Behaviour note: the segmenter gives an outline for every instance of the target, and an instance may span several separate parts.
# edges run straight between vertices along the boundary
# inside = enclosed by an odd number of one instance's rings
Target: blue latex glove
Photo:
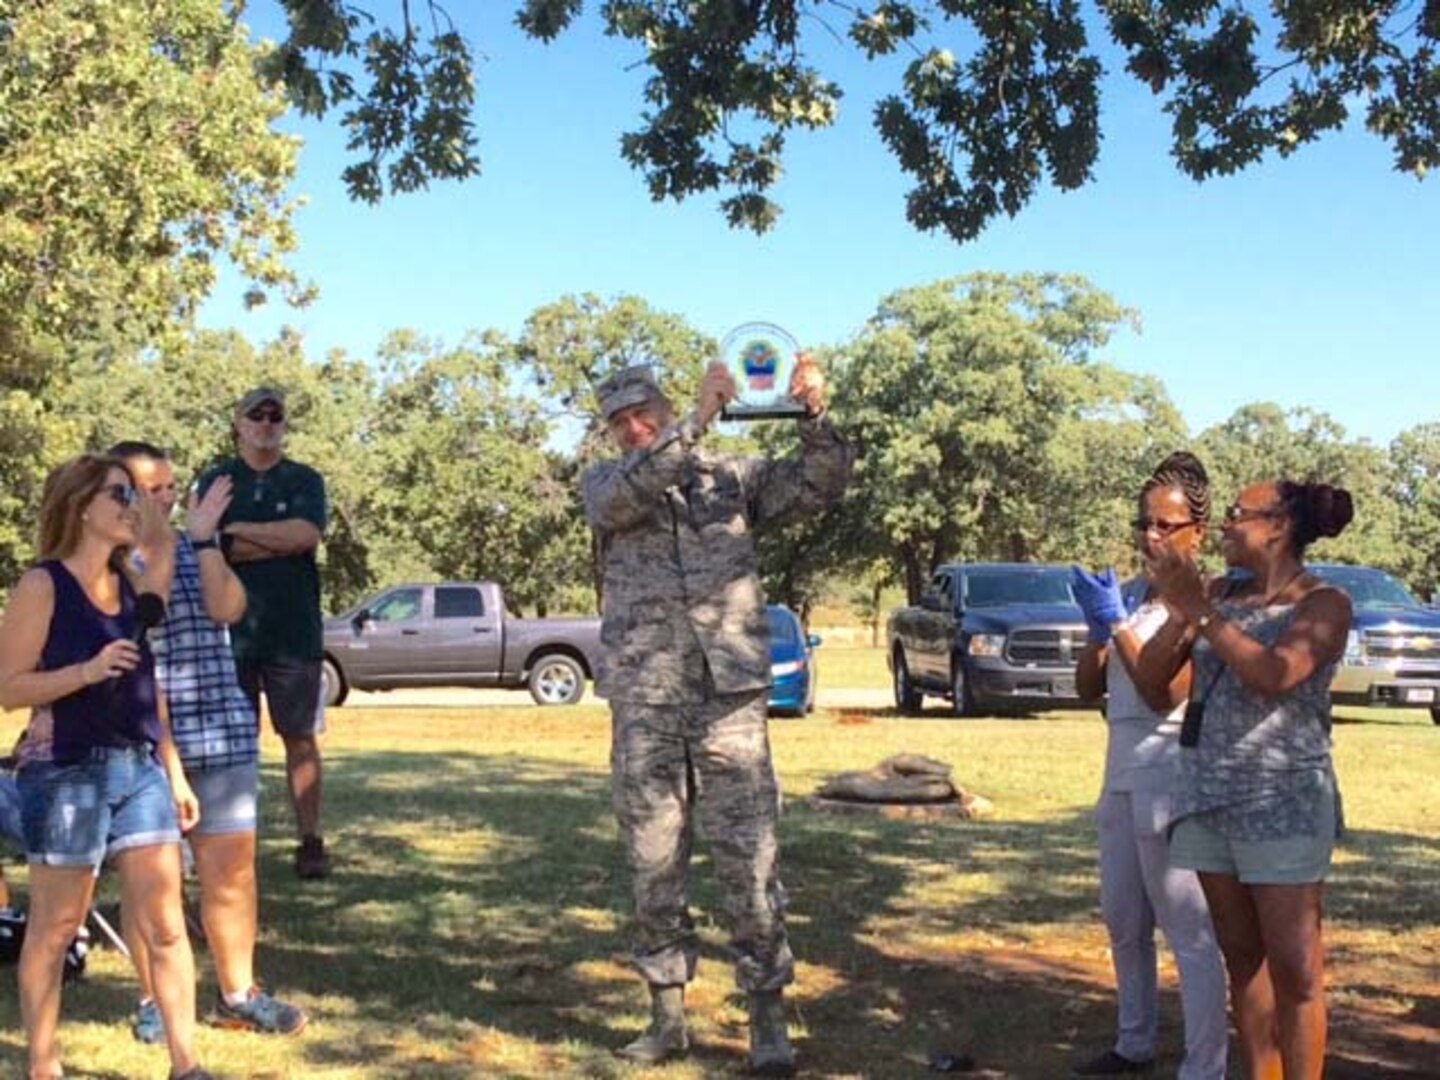
[[[1099,574],[1092,574],[1075,565],[1072,569],[1072,590],[1086,620],[1089,631],[1089,639],[1093,644],[1104,645],[1109,643],[1111,636],[1110,626],[1126,617],[1126,607],[1116,572],[1113,568],[1108,568]]]

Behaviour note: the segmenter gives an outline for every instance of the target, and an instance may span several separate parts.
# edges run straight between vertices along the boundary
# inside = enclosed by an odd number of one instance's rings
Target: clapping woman
[[[195,974],[181,903],[180,829],[196,821],[197,805],[159,715],[150,651],[138,640],[137,589],[165,596],[173,560],[173,535],[154,507],[142,507],[129,472],[114,458],[87,454],[59,467],[47,480],[39,515],[39,565],[22,575],[0,625],[0,708],[34,710],[18,773],[24,837],[30,869],[30,920],[19,966],[20,1003],[28,1047],[30,1080],[62,1076],[57,1036],[64,952],[90,907],[97,871],[108,856],[119,874],[123,906],[132,911],[149,948],[156,994],[165,1020],[173,1077],[196,1080],[208,1077],[193,1055]],[[151,540],[146,575],[133,583],[123,571],[125,551]]]
[[[1312,541],[1341,533],[1354,513],[1348,492],[1327,485],[1278,481],[1248,485],[1222,518],[1222,553],[1235,574],[1223,581],[1208,583],[1183,551],[1161,551],[1150,561],[1150,580],[1174,616],[1173,632],[1157,637],[1142,655],[1137,684],[1150,692],[1166,684],[1188,663],[1194,667],[1182,736],[1171,857],[1174,864],[1198,871],[1224,955],[1242,1056],[1248,1077],[1317,1080],[1323,1076],[1326,1032],[1321,925],[1323,890],[1342,816],[1330,745],[1330,684],[1352,623],[1349,597],[1306,571],[1303,558]]]
[[[1142,580],[1132,595],[1139,605],[1128,615],[1113,569],[1097,576],[1076,569],[1073,589],[1090,625],[1090,642],[1077,663],[1077,688],[1087,700],[1106,696],[1107,746],[1104,780],[1097,810],[1102,915],[1109,933],[1118,997],[1116,1041],[1110,1049],[1076,1064],[1071,1074],[1078,1077],[1138,1074],[1153,1068],[1158,1034],[1157,924],[1177,958],[1184,1020],[1185,1054],[1177,1074],[1181,1080],[1224,1080],[1228,1042],[1224,971],[1204,896],[1195,872],[1171,866],[1167,830],[1171,817],[1180,724],[1189,687],[1189,669],[1180,669],[1169,682],[1141,691],[1133,679],[1142,647],[1170,620],[1167,608]],[[1208,527],[1211,499],[1206,471],[1195,456],[1181,452],[1168,456],[1141,487],[1133,536],[1142,559],[1153,559],[1166,551],[1193,560]]]

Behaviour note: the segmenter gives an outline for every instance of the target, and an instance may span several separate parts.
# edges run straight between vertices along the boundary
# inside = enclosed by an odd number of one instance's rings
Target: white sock
[[[222,995],[224,1001],[226,1005],[233,1007],[239,1006],[245,1003],[249,999],[250,993],[249,988],[235,993],[226,993]]]

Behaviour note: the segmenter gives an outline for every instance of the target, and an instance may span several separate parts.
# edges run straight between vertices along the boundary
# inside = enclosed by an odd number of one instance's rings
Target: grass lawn
[[[304,1003],[315,1019],[299,1040],[274,1040],[202,1028],[203,1057],[221,1077],[300,1078],[616,1077],[643,1074],[617,1066],[608,1052],[641,1027],[644,990],[624,965],[628,893],[608,799],[608,713],[598,705],[546,710],[526,706],[477,709],[336,709],[327,741],[327,819],[338,866],[331,880],[302,885],[293,877],[278,744],[266,739],[261,974],[275,991]],[[791,999],[804,1075],[820,1077],[921,1077],[930,1050],[971,1053],[993,1076],[1056,1079],[1076,1055],[1105,1047],[1112,1035],[1113,1001],[1106,938],[1099,919],[1091,807],[1100,772],[1104,730],[1093,714],[1060,714],[1031,720],[947,720],[939,710],[908,721],[882,711],[826,711],[771,726],[788,799],[783,856],[800,977]],[[1332,1017],[1331,1079],[1440,1076],[1440,787],[1440,729],[1411,716],[1379,715],[1337,725],[1337,756],[1351,829],[1332,880],[1328,928]],[[803,800],[824,776],[907,749],[953,762],[958,782],[995,800],[997,816],[984,822],[897,822],[816,811]],[[67,991],[62,1031],[69,1075],[111,1079],[164,1076],[164,1054],[131,1042],[126,1025],[134,986],[116,954],[96,950],[86,982]],[[679,1079],[742,1074],[744,1000],[734,991],[707,860],[700,857],[694,897],[706,955],[690,998],[698,1051],[688,1062],[646,1074]],[[24,1060],[18,1013],[7,971],[0,994],[0,1075],[19,1074]],[[1166,960],[1162,1072],[1173,1076],[1180,1027],[1173,971]],[[208,1007],[214,987],[202,954],[202,1001]],[[833,653],[825,679],[842,686]],[[11,879],[24,888],[25,869],[10,864]]]

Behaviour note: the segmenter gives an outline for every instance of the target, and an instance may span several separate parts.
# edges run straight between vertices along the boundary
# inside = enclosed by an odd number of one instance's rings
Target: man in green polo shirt
[[[232,478],[233,498],[220,524],[225,556],[246,588],[248,603],[243,620],[231,629],[239,683],[258,712],[260,693],[264,693],[274,728],[285,744],[287,776],[300,837],[295,856],[296,873],[302,878],[326,877],[330,869],[320,825],[322,798],[322,762],[318,739],[324,714],[320,704],[323,634],[316,552],[327,522],[325,483],[318,471],[283,456],[287,417],[284,393],[274,388],[261,386],[241,397],[233,421],[238,455],[203,475],[199,485],[202,494],[219,475]]]

